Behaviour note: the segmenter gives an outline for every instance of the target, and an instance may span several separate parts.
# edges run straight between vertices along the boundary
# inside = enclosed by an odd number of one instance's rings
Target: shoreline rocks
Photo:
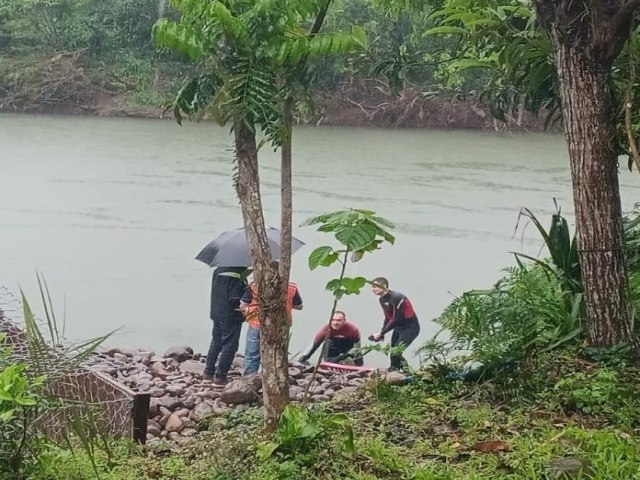
[[[162,357],[154,352],[130,349],[109,348],[94,356],[86,365],[88,369],[108,374],[117,381],[137,392],[149,393],[151,397],[148,418],[147,442],[153,442],[162,439],[177,441],[185,440],[197,433],[198,424],[208,417],[219,416],[240,405],[261,405],[262,380],[260,375],[242,376],[243,358],[237,354],[229,373],[227,386],[220,390],[202,382],[205,358],[187,346],[169,348]],[[324,402],[356,392],[373,372],[351,372],[344,374],[318,372],[314,384],[309,389],[311,403]],[[313,368],[299,364],[291,364],[289,368],[289,396],[292,403],[302,402],[306,388],[311,380]]]

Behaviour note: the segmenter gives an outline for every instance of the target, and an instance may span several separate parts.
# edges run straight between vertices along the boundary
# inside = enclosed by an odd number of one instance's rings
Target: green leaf
[[[422,36],[435,35],[441,35],[462,34],[468,34],[469,32],[467,29],[459,27],[448,25],[441,26],[435,27],[424,32]]]
[[[366,33],[363,27],[355,25],[351,27],[351,33],[354,38],[361,48],[366,49],[368,46],[368,42]]]
[[[364,277],[358,277],[352,278],[346,277],[342,279],[342,285],[344,286],[346,294],[359,294],[361,289],[365,286],[367,282]]]
[[[319,266],[328,266],[332,264],[337,260],[339,253],[334,251],[332,247],[328,246],[322,246],[315,249],[309,256],[308,262],[310,270],[313,270]]]
[[[342,226],[337,229],[335,235],[337,240],[347,247],[349,251],[366,249],[376,238],[377,231],[374,225],[366,225]]]

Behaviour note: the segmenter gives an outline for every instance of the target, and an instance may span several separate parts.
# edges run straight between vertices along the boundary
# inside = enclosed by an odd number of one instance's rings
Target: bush
[[[498,282],[492,290],[467,292],[450,304],[436,321],[450,332],[452,342],[449,348],[473,351],[473,357],[487,366],[499,367],[523,361],[528,362],[537,351],[552,349],[568,341],[576,339],[582,333],[582,325],[579,313],[582,296],[578,294],[574,295],[563,291],[556,277],[549,275],[539,266],[528,267],[523,266],[507,269],[508,275]],[[573,308],[567,312],[566,303],[568,294]]]

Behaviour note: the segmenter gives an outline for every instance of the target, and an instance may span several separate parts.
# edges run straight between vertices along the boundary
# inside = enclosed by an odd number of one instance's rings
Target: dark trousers
[[[243,322],[233,317],[222,317],[217,319],[213,320],[212,338],[206,359],[205,374],[213,375],[218,378],[225,380],[239,346],[239,340]]]
[[[406,349],[416,338],[420,332],[420,324],[416,321],[405,325],[397,326],[393,331],[391,342],[392,347],[402,346]],[[408,366],[406,359],[400,354],[398,355],[390,355],[390,365],[392,369],[403,370]]]

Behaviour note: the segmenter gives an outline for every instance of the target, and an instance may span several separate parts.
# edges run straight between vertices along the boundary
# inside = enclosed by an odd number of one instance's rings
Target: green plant
[[[577,339],[582,331],[580,308],[581,296],[572,296],[573,308],[568,312],[565,307],[566,296],[556,278],[548,275],[541,266],[526,267],[521,266],[507,269],[507,276],[501,279],[492,290],[466,292],[451,303],[436,321],[450,332],[453,349],[472,352],[472,357],[488,366],[497,368],[522,361],[529,362],[537,352],[553,349]]]
[[[64,379],[67,374],[75,372],[81,365],[109,335],[79,344],[70,344],[64,340],[64,332],[59,327],[48,286],[42,276],[38,274],[37,278],[45,317],[43,323],[37,319],[26,297],[22,293],[22,303],[25,332],[25,345],[15,348],[4,344],[4,339],[0,337],[0,472],[13,479],[29,478],[35,471],[47,468],[48,454],[52,444],[46,438],[48,423],[54,414],[58,422],[64,419],[67,423],[62,430],[63,438],[69,446],[79,444],[93,460],[97,451],[101,449],[110,457],[109,446],[90,405],[80,405],[72,401],[56,397],[51,393],[50,386]],[[94,463],[94,474],[98,477],[98,469]]]
[[[317,447],[326,447],[328,441],[332,438],[339,438],[341,451],[353,452],[355,448],[353,428],[350,420],[345,414],[328,414],[322,411],[310,410],[304,407],[299,407],[288,405],[283,412],[276,431],[272,439],[261,443],[258,447],[258,457],[263,460],[275,455],[284,460],[293,459],[304,464],[312,461]]]
[[[555,385],[555,389],[561,397],[567,409],[576,409],[589,414],[594,414],[610,412],[614,409],[621,407],[620,402],[630,398],[628,387],[621,382],[617,372],[606,368],[600,368],[595,373],[577,372],[561,380]]]
[[[43,376],[29,377],[26,363],[12,361],[13,348],[3,346],[6,339],[5,335],[0,334],[0,472],[4,478],[26,478],[28,474],[37,464],[40,451],[43,447],[42,436],[37,430],[35,423],[41,410],[46,408],[46,403],[39,393],[44,380]]]

